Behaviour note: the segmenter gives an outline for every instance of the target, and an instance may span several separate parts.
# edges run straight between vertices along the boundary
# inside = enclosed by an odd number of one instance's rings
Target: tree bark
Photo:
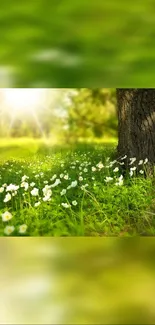
[[[148,158],[150,163],[155,163],[155,89],[117,89],[117,95],[118,117],[118,156],[121,157],[125,155],[129,158],[137,157],[137,160]]]

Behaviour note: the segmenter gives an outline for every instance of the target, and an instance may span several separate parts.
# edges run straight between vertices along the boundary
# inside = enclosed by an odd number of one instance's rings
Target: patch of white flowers
[[[12,171],[13,165],[7,164],[2,169],[2,175],[0,175],[0,200],[4,205],[4,211],[1,215],[3,224],[5,224],[15,217],[13,209],[16,205],[16,199],[36,210],[36,214],[41,212],[46,205],[50,207],[52,212],[52,206],[55,196],[54,198],[55,192],[59,197],[59,201],[58,205],[65,209],[74,209],[74,207],[79,206],[79,192],[84,191],[88,194],[93,190],[97,191],[99,187],[99,183],[108,188],[115,185],[117,186],[121,186],[125,185],[125,178],[121,173],[121,166],[125,164],[125,159],[128,158],[129,164],[129,176],[133,177],[138,170],[139,176],[144,174],[145,166],[148,162],[148,158],[137,160],[136,157],[130,158],[126,155],[119,159],[119,161],[115,160],[111,161],[109,157],[106,159],[105,164],[102,160],[102,156],[99,154],[95,157],[95,161],[91,162],[93,160],[86,154],[82,154],[82,158],[80,162],[78,159],[75,153],[74,162],[70,162],[70,167],[65,169],[64,161],[61,164],[61,159],[59,159],[59,167],[64,168],[57,174],[51,174],[51,168],[48,169],[48,177],[43,170],[43,162],[35,163],[30,163],[31,168],[35,168],[32,172],[32,178],[24,174],[24,166],[21,166],[21,170],[14,172],[15,177],[19,178],[19,182],[7,184],[4,178],[4,183],[2,182],[3,176],[3,171],[7,168],[10,173]],[[24,223],[17,227],[18,234],[22,234],[27,233],[28,226]],[[10,235],[17,229],[12,225],[7,225],[4,230],[5,235]],[[50,156],[46,159],[53,160]],[[6,207],[10,211],[5,211]],[[89,192],[87,191],[87,187],[89,187]],[[67,202],[63,199],[67,199]]]

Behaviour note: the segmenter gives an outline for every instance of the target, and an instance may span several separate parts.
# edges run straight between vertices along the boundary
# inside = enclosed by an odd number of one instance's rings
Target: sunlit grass
[[[66,143],[64,144],[59,143],[55,137],[53,135],[53,137],[49,139],[47,138],[43,138],[37,139],[25,137],[19,138],[11,138],[13,137],[5,138],[1,138],[0,143],[0,160],[2,161],[15,158],[16,159],[22,159],[26,158],[31,157],[41,150],[45,151],[44,150],[45,147],[46,154],[47,153],[52,151],[57,147],[63,149],[63,147],[66,147]],[[117,138],[113,137],[105,137],[102,139],[90,139],[86,140],[81,138],[79,142],[82,144],[83,143],[89,143],[87,144],[95,143],[107,145],[117,145]],[[70,148],[70,146],[67,147]]]
[[[152,185],[153,179],[146,177],[146,173],[145,160],[141,165],[136,178],[136,166],[137,162],[132,163],[130,170],[130,174],[123,176],[122,164],[115,160],[116,149],[116,145],[115,141],[110,143],[83,143],[70,146],[64,145],[59,145],[52,146],[49,142],[45,144],[44,140],[36,141],[31,139],[27,140],[23,139],[13,140],[10,145],[4,139],[1,146],[0,181],[0,214],[2,218],[0,222],[0,235],[27,236],[110,236],[117,235],[121,236],[142,235],[155,235],[154,210],[153,206],[154,198],[154,193]]]

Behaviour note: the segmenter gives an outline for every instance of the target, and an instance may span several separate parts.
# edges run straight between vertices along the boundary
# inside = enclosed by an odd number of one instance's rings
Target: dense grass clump
[[[131,159],[129,172],[124,178],[122,170],[126,157],[122,157],[119,161],[115,160],[115,147],[103,145],[79,145],[71,149],[53,148],[43,146],[33,155],[26,157],[26,159],[10,159],[6,161],[1,161],[0,168],[0,235],[23,236],[120,236],[143,235],[155,235],[154,207],[154,197],[153,178],[147,177],[146,168],[148,160],[137,162],[136,159]]]

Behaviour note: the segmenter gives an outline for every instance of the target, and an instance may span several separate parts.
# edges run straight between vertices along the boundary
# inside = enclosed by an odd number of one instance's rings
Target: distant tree
[[[84,138],[91,137],[101,138],[106,134],[113,135],[117,135],[117,130],[116,105],[116,100],[115,89],[98,88],[94,89],[88,88],[81,88],[79,89],[74,89],[69,96],[70,100],[68,104],[68,134],[72,135],[72,137],[76,138],[80,137]]]

